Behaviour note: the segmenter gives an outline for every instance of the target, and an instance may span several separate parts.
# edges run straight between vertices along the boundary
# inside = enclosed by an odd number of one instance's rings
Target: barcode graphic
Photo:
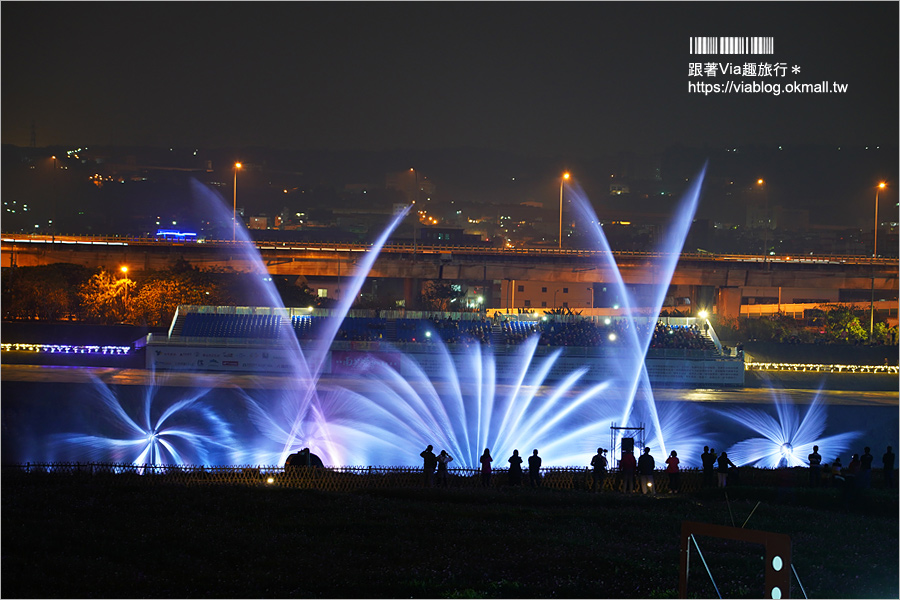
[[[690,54],[774,54],[774,37],[690,37]]]

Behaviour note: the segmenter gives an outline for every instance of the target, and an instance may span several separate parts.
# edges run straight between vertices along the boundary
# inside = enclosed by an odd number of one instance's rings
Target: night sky
[[[711,3],[262,3],[69,3],[3,2],[2,7],[2,143],[30,146],[33,121],[38,145],[138,145],[227,148],[256,146],[289,149],[423,149],[476,147],[542,155],[592,156],[623,150],[654,152],[675,144],[716,147],[752,144],[896,145],[898,138],[898,10],[897,2]],[[849,85],[845,94],[689,94],[688,81],[725,84],[728,80],[780,84],[831,81]],[[688,41],[693,36],[773,36],[775,55],[691,56]],[[692,62],[786,63],[787,77],[689,77]]]

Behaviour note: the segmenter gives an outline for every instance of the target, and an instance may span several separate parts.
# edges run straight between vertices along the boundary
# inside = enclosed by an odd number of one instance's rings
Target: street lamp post
[[[242,166],[241,162],[236,162],[234,166],[234,184],[233,211],[233,241],[236,241],[236,192],[237,172]]]
[[[764,180],[761,178],[757,180],[757,185],[761,186],[764,196],[764,212],[763,216],[764,236],[763,250],[764,262],[767,262],[768,250],[768,236],[769,228],[768,205],[768,191]]]
[[[880,182],[876,188],[874,212],[875,217],[874,224],[873,247],[873,258],[871,288],[870,311],[870,321],[869,342],[873,342],[874,324],[874,300],[875,294],[874,290],[875,268],[874,259],[877,259],[877,240],[878,218],[878,202],[879,192],[886,187],[886,182]]]
[[[876,188],[875,200],[874,213],[874,227],[873,250],[873,258],[877,258],[877,240],[878,218],[878,202],[879,192],[886,187],[886,182],[881,182]]]
[[[419,217],[418,211],[418,207],[416,206],[419,195],[418,172],[413,168],[410,169],[414,176],[415,190],[415,194],[412,200],[414,216],[413,229],[414,255],[414,260],[417,250],[417,225]]]
[[[562,218],[563,204],[564,186],[565,182],[570,178],[570,174],[566,171],[562,176],[560,186],[560,193],[559,216],[559,235],[558,239],[559,243],[559,249],[561,249],[562,237],[561,238],[562,230]]]
[[[128,290],[130,282],[128,278],[129,267],[126,265],[120,266],[120,272],[122,273],[123,287],[123,299],[125,310],[126,312],[128,309]]]
[[[57,190],[56,171],[58,167],[57,162],[57,156],[52,154],[53,166],[53,173],[51,177],[51,186],[52,190],[51,205],[51,216],[55,222],[56,219]],[[54,233],[54,226],[51,226],[50,233]]]

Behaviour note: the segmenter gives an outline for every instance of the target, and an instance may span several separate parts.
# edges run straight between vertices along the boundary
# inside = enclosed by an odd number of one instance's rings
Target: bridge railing
[[[233,246],[252,245],[263,251],[280,251],[367,252],[372,244],[315,242],[290,242],[257,240],[249,242],[228,240],[200,239],[193,241],[175,241],[153,237],[94,235],[56,235],[13,233],[1,233],[0,238],[4,243],[75,244],[100,245],[197,246]],[[452,254],[485,254],[513,256],[517,255],[590,257],[604,255],[606,251],[586,249],[543,247],[514,248],[475,246],[433,246],[400,242],[384,244],[381,253],[407,253],[444,255],[452,258]],[[874,257],[862,255],[783,255],[772,256],[705,253],[681,253],[682,260],[721,262],[817,264],[862,264],[892,266],[896,264],[896,257]],[[663,257],[670,254],[655,252],[613,251],[615,257],[642,259]]]

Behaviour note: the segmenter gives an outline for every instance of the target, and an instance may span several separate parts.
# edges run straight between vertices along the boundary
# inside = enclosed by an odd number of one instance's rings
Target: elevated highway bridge
[[[197,267],[250,271],[254,265],[246,258],[248,246],[256,247],[270,275],[301,275],[307,277],[347,277],[354,274],[362,257],[371,247],[365,244],[266,242],[238,242],[215,240],[176,242],[144,238],[2,234],[0,250],[1,267],[45,265],[62,262],[114,270],[125,264],[135,270],[167,268],[180,258]],[[563,284],[613,283],[616,279],[602,251],[548,248],[514,248],[454,247],[388,243],[380,252],[369,277],[405,279],[412,294],[425,280],[449,280],[473,283],[538,281]],[[713,289],[718,314],[739,315],[742,295],[747,288],[796,288],[830,290],[876,290],[895,299],[898,286],[898,260],[857,256],[761,256],[682,253],[670,284],[677,286],[704,287]],[[663,255],[658,253],[614,252],[613,256],[626,285],[659,283]]]

